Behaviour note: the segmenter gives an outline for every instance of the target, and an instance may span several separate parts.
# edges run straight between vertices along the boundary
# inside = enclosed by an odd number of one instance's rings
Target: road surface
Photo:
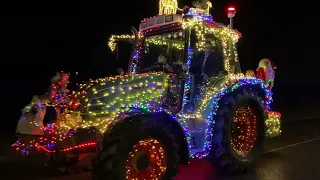
[[[261,159],[260,163],[258,163],[254,171],[240,176],[228,177],[220,177],[216,174],[214,169],[203,160],[192,160],[189,166],[181,166],[181,171],[176,178],[176,180],[218,180],[222,179],[227,180],[313,180],[320,179],[320,125],[320,119],[316,119],[312,120],[303,120],[287,123],[283,125],[283,135],[267,141],[265,147],[266,150]],[[89,171],[78,174],[55,177],[48,177],[43,169],[32,164],[32,162],[19,162],[19,163],[5,160],[9,157],[1,157],[0,164],[1,171],[0,178],[2,180],[13,180],[17,179],[36,180],[91,180]]]

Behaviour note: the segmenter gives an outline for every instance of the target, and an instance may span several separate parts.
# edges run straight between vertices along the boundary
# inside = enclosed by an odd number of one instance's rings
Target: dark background
[[[19,9],[16,5],[7,9],[12,16],[2,16],[0,20],[0,62],[2,82],[1,87],[2,95],[1,132],[8,133],[13,133],[20,115],[20,111],[31,99],[33,95],[43,94],[50,84],[50,78],[58,71],[71,72],[71,83],[75,83],[75,71],[79,72],[79,81],[85,81],[90,78],[105,77],[116,73],[116,68],[121,67],[126,69],[128,61],[127,57],[129,52],[125,47],[118,62],[108,48],[107,42],[111,34],[129,34],[131,24],[137,28],[143,18],[158,15],[158,0],[146,0],[126,1],[125,0],[93,4],[81,4],[77,2],[73,4],[53,4],[49,2],[41,4],[19,4]],[[317,11],[316,5],[308,4],[304,1],[268,1],[246,0],[240,1],[214,0],[212,13],[216,21],[228,24],[228,19],[226,15],[226,7],[230,4],[235,5],[237,10],[234,27],[240,31],[243,36],[239,42],[239,53],[241,65],[244,72],[248,69],[256,69],[260,59],[266,57],[272,59],[278,67],[274,91],[274,109],[280,112],[289,109],[293,106],[304,108],[311,105],[319,105],[319,69],[318,62],[319,40],[317,19],[315,15]],[[180,8],[186,5],[191,6],[192,0],[178,0]]]

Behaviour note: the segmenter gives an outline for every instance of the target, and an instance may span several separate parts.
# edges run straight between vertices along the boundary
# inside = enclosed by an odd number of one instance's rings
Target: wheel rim
[[[258,132],[256,116],[254,114],[253,110],[249,107],[242,107],[238,109],[237,110],[235,116],[233,120],[231,136],[231,143],[232,147],[236,154],[243,157],[247,156],[251,151],[253,147],[255,144]]]
[[[166,171],[167,158],[164,146],[158,141],[152,138],[148,138],[140,141],[135,144],[128,156],[126,163],[126,180],[139,179],[161,179]]]

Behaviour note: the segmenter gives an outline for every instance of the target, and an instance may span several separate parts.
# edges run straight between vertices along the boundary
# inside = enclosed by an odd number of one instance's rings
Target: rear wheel
[[[262,106],[262,99],[257,92],[248,88],[243,88],[235,93],[228,94],[219,101],[219,108],[214,118],[215,122],[213,129],[212,147],[208,159],[221,173],[239,173],[252,167],[255,161],[259,158],[263,151],[263,147],[265,136],[265,116],[264,109]]]
[[[250,153],[256,142],[257,134],[258,136],[257,120],[252,109],[248,106],[244,106],[237,109],[234,117],[232,122],[231,137],[231,144],[232,148],[236,154],[242,157],[246,156]]]
[[[170,127],[162,123],[161,117],[141,116],[136,116],[124,120],[113,127],[111,131],[106,134],[103,138],[102,149],[93,159],[93,165],[92,176],[93,180],[103,180],[107,179],[118,180],[145,179],[163,179],[170,180],[175,176],[178,170],[178,165],[179,161],[178,156],[178,145],[176,139],[170,131]]]

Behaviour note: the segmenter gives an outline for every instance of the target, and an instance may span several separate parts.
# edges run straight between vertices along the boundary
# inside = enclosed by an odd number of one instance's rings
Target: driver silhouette
[[[200,75],[201,75],[203,80],[207,80],[207,79],[218,75],[220,71],[224,71],[223,61],[222,59],[216,51],[211,42],[210,41],[206,41],[204,45],[204,52],[200,53],[198,57],[195,57],[191,64],[191,68],[190,70],[193,74]]]
[[[165,55],[161,54],[160,54],[158,58],[158,59],[157,63],[164,69],[165,69],[170,72],[174,72],[172,67],[168,64],[168,61]]]
[[[210,41],[206,41],[204,45],[204,51],[202,52],[192,60],[190,68],[190,72],[194,74],[194,84],[192,88],[193,88],[191,96],[191,99],[193,99],[199,90],[198,86],[202,83],[208,80],[209,78],[217,76],[219,72],[224,71],[223,60],[219,55]]]

